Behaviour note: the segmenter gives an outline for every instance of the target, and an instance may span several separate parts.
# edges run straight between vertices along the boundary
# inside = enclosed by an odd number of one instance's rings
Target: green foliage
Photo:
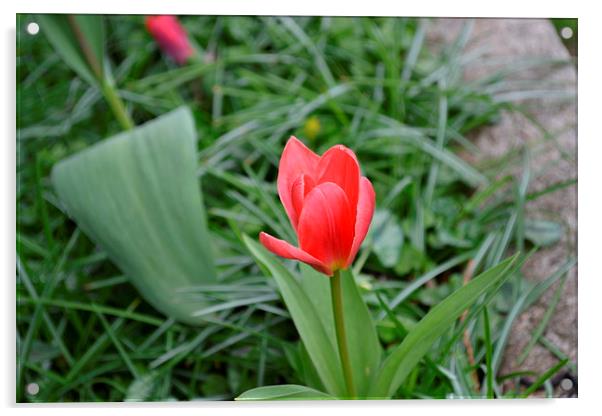
[[[517,254],[480,275],[438,304],[416,325],[412,328],[399,346],[394,349],[381,366],[374,382],[371,387],[369,396],[373,398],[388,398],[392,396],[419,361],[427,352],[431,346],[443,333],[448,331],[452,323],[486,291],[507,278],[517,256]]]
[[[517,254],[480,275],[434,307],[428,314],[405,335],[403,342],[380,364],[380,346],[376,338],[375,329],[365,304],[358,292],[352,274],[348,271],[344,273],[345,288],[344,293],[346,327],[354,378],[358,386],[358,398],[390,398],[438,338],[449,329],[451,324],[485,292],[493,287],[499,288],[504,280],[509,277]],[[305,292],[292,275],[282,267],[277,259],[249,237],[243,236],[246,245],[260,263],[268,269],[277,282],[297,328],[314,364],[331,395],[342,397],[328,385],[334,380],[344,381],[340,369],[324,371],[325,353],[331,353],[332,345],[327,342],[335,338],[332,312],[327,309],[331,306],[325,297],[329,287],[326,277],[305,266],[303,276]],[[251,397],[255,400],[269,400],[278,395],[270,389],[280,392],[277,386],[261,388],[262,395],[255,390],[242,394],[242,398]],[[320,318],[325,326],[320,326]],[[312,397],[304,395],[306,399]]]

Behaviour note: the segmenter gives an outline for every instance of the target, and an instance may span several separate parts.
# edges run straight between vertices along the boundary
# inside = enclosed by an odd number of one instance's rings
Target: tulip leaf
[[[276,280],[278,287],[303,343],[327,391],[334,396],[343,397],[346,391],[342,371],[335,346],[335,340],[327,331],[310,298],[296,279],[280,262],[276,257],[269,252],[260,244],[246,235],[243,235],[243,241],[257,261],[267,269]]]
[[[371,377],[377,370],[380,363],[382,351],[374,324],[368,308],[361,295],[351,270],[342,271],[342,283],[344,318],[348,346],[354,381],[359,397],[365,397],[369,391]],[[327,331],[329,338],[336,340],[331,298],[331,291],[329,278],[310,267],[302,264],[301,266],[302,274],[301,284]]]
[[[400,345],[386,358],[377,374],[368,397],[376,399],[388,398],[392,396],[418,362],[428,351],[436,340],[449,329],[456,319],[487,290],[500,283],[508,277],[518,254],[516,254],[479,275],[464,286],[455,291],[443,301],[431,309],[427,315],[411,329]]]
[[[294,370],[295,374],[303,384],[308,387],[322,391],[326,390],[308,354],[303,342],[299,342],[294,344],[283,344],[285,354],[289,363]]]
[[[328,335],[333,341],[333,346],[336,346],[336,335],[331,300],[331,292],[329,278],[318,272],[308,265],[300,264],[301,276],[300,283],[305,293],[310,300]]]
[[[163,313],[184,322],[197,323],[202,322],[190,315],[204,305],[185,298],[184,291],[191,286],[216,282],[216,275],[202,198],[197,177],[196,137],[192,115],[188,108],[182,107],[132,130],[107,139],[60,162],[53,169],[52,182],[66,211],[89,237],[106,251],[111,260],[121,269],[149,302]]]
[[[104,65],[104,50],[105,46],[103,17],[99,15],[76,15],[54,14],[40,14],[38,19],[42,31],[54,48],[64,61],[68,65],[82,78],[91,84],[96,84],[103,77]]]
[[[288,384],[290,385],[265,386],[252,389],[245,392],[236,398],[237,401],[255,401],[278,400],[334,400],[334,397],[322,392],[305,386]]]

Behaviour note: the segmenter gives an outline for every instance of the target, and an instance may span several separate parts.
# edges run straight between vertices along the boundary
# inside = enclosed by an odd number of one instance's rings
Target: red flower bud
[[[280,159],[277,183],[280,199],[297,234],[299,242],[299,248],[265,233],[260,233],[260,241],[267,249],[281,257],[298,260],[329,276],[336,270],[347,268],[353,261],[366,235],[373,216],[375,205],[375,195],[371,182],[365,177],[361,176],[359,164],[355,155],[351,150],[342,145],[333,146],[320,157],[309,149],[295,137],[291,137],[287,143]]]
[[[147,16],[145,20],[146,27],[149,32],[154,38],[162,50],[178,64],[183,64],[195,53],[190,43],[186,32],[175,16],[163,15],[158,16]]]

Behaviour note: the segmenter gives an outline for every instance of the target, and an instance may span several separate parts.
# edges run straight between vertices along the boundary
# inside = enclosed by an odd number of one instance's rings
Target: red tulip
[[[260,233],[260,241],[270,251],[285,258],[298,260],[329,276],[338,270],[348,268],[353,261],[368,231],[375,207],[375,195],[371,182],[365,177],[361,176],[359,164],[354,152],[342,145],[335,145],[319,157],[294,136],[288,140],[280,160],[277,182],[278,192],[287,214],[297,234],[299,243],[299,248],[265,233]]]
[[[163,15],[157,16],[146,16],[145,23],[148,31],[155,39],[162,50],[179,64],[183,64],[195,53],[190,43],[186,32],[175,16]]]

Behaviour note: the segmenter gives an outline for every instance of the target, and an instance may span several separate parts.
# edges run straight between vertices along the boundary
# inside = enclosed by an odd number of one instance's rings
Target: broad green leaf
[[[327,394],[305,386],[297,385],[279,385],[277,386],[268,386],[252,389],[245,392],[235,399],[238,401],[255,401],[278,400],[333,400],[336,398]]]
[[[387,398],[392,396],[422,357],[426,354],[432,345],[441,335],[447,331],[458,317],[487,290],[507,278],[518,255],[517,254],[493,267],[475,278],[466,285],[457,290],[431,310],[408,334],[403,341],[387,358],[383,363],[371,388],[369,398]]]
[[[300,264],[301,276],[299,281],[303,290],[309,299],[314,309],[322,323],[326,331],[328,338],[331,342],[335,350],[337,349],[335,328],[331,300],[331,292],[329,278],[310,267],[304,264]]]
[[[76,221],[80,228],[107,252],[110,258],[131,280],[150,303],[165,314],[184,322],[197,323],[201,321],[191,316],[194,311],[201,309],[204,305],[186,298],[186,289],[194,285],[214,283],[216,276],[202,198],[196,173],[196,137],[192,115],[187,108],[182,107],[132,130],[105,140],[58,163],[52,173],[52,182],[68,214]]]
[[[342,371],[333,339],[329,335],[311,301],[300,284],[290,272],[270,253],[260,244],[246,235],[243,235],[243,241],[252,254],[263,267],[267,268],[275,279],[295,325],[310,357],[324,385],[329,393],[342,398],[346,392]]]
[[[81,77],[91,84],[97,84],[103,74],[104,68],[104,36],[103,17],[99,15],[75,15],[53,14],[40,14],[38,18],[41,30],[46,36],[54,48],[64,61],[68,65]]]
[[[342,282],[344,317],[350,359],[352,366],[353,378],[359,397],[363,397],[367,395],[370,385],[370,381],[380,364],[382,350],[379,341],[375,326],[367,306],[363,300],[351,271],[347,270],[342,272]],[[336,337],[332,307],[330,282],[329,278],[306,265],[301,265],[302,275],[301,284],[321,320],[336,351]]]

